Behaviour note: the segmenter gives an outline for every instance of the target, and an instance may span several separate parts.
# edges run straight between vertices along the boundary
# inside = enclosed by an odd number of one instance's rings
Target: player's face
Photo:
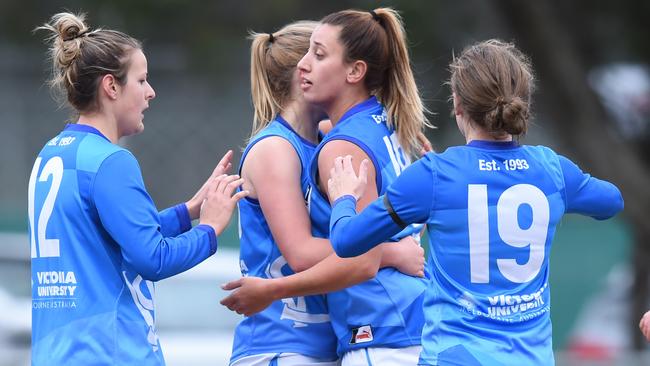
[[[291,99],[299,102],[301,106],[300,108],[306,110],[311,116],[311,121],[320,121],[324,119],[327,119],[327,115],[321,106],[308,102],[304,97],[304,93],[301,88],[301,80],[300,71],[296,68],[294,72],[292,77],[291,90]]]
[[[133,51],[131,55],[129,70],[128,70],[125,84],[119,86],[116,110],[116,117],[118,125],[118,133],[120,137],[132,135],[142,132],[144,128],[143,122],[144,112],[149,106],[149,101],[155,97],[155,92],[147,80],[147,61],[145,56],[142,51],[138,49]]]
[[[348,67],[344,61],[344,57],[345,49],[339,40],[340,26],[334,26],[327,24],[322,24],[316,28],[312,34],[310,41],[310,47],[307,53],[298,64],[298,69],[300,70],[301,86],[305,98],[308,102],[323,106],[325,109],[339,98],[343,89],[347,87],[346,78]]]

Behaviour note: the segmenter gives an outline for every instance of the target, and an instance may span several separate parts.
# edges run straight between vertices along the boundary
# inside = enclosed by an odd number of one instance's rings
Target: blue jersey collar
[[[354,106],[344,113],[344,114],[340,119],[337,124],[342,122],[347,119],[353,115],[358,113],[362,111],[378,105],[379,103],[375,96],[371,96],[371,97],[364,101]]]
[[[315,147],[318,145],[304,138],[294,130],[290,124],[279,114],[278,114],[275,119],[275,120],[286,128],[290,130],[294,135],[298,137],[301,141],[309,146]],[[318,135],[319,142],[322,138],[322,136],[319,130]]]
[[[466,146],[481,148],[486,149],[501,149],[505,150],[519,147],[519,143],[515,140],[509,141],[497,141],[475,140],[471,140]]]
[[[65,131],[72,131],[95,134],[105,139],[110,142],[111,142],[109,139],[98,130],[92,126],[80,124],[67,124],[64,130]]]

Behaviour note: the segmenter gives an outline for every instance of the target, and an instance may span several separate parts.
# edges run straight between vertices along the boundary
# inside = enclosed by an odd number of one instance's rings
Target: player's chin
[[[134,130],[133,135],[139,134],[143,132],[145,128],[143,121],[141,120],[140,122]]]

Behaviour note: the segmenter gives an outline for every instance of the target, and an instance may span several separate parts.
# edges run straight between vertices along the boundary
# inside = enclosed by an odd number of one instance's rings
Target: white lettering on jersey
[[[537,276],[544,262],[546,242],[550,217],[550,208],[548,200],[544,193],[537,187],[529,184],[517,184],[505,190],[498,199],[496,207],[497,215],[498,234],[501,241],[510,246],[517,248],[529,248],[529,261],[521,265],[513,258],[497,258],[497,266],[501,274],[510,281],[517,283],[527,283]],[[489,249],[490,237],[488,212],[488,186],[483,184],[469,184],[468,189],[468,227],[470,250],[470,274],[472,283],[489,283]],[[520,228],[518,218],[518,208],[523,205],[530,206],[532,213],[532,222],[528,228]]]
[[[507,322],[520,322],[535,318],[549,311],[549,307],[544,300],[544,292],[549,288],[546,282],[539,290],[533,293],[519,294],[514,293],[487,295],[487,303],[484,298],[483,303],[479,303],[472,295],[466,292],[456,300],[462,309],[474,315],[496,319]]]
[[[154,286],[152,281],[144,281],[151,296],[151,298],[147,298],[140,287],[143,278],[138,274],[131,283],[127,276],[126,271],[123,271],[123,276],[132,296],[133,299],[136,306],[140,312],[148,327],[148,332],[147,339],[154,352],[158,351],[158,336],[155,327],[155,313],[154,292]]]
[[[331,321],[328,314],[312,314],[307,311],[307,307],[305,297],[298,297],[294,298],[286,298],[280,300],[284,303],[284,307],[280,319],[294,320],[294,327],[303,327],[308,326],[309,323],[322,323]],[[279,256],[271,265],[267,266],[266,274],[268,278],[277,278],[284,277],[281,271],[283,266],[287,265],[287,261],[283,256]]]
[[[46,238],[46,231],[52,214],[63,176],[64,168],[62,157],[54,156],[46,162],[40,175],[37,179],[39,169],[41,164],[42,158],[38,157],[35,162],[30,177],[28,191],[28,211],[30,231],[31,253],[31,258],[44,257],[60,257],[59,239],[55,238]],[[53,177],[45,199],[40,206],[41,210],[38,218],[38,222],[35,221],[35,200],[36,184],[48,181],[50,177]]]
[[[309,183],[306,191],[304,195],[304,199],[306,204],[308,213],[311,213],[311,203],[312,187]]]
[[[385,111],[386,110],[383,110],[381,115],[377,115],[373,114],[371,116],[376,123],[379,124],[387,121],[387,115]]]
[[[409,157],[403,153],[403,150],[398,140],[397,133],[393,132],[390,136],[384,136],[383,141],[386,147],[392,164],[396,174],[398,177],[404,169],[409,166],[411,162]],[[378,171],[377,174],[381,174]]]

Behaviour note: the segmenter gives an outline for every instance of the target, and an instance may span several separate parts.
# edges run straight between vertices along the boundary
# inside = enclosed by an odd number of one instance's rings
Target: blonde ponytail
[[[293,74],[299,61],[307,52],[311,35],[318,23],[311,21],[298,21],[290,24],[271,34],[265,33],[256,33],[252,32],[249,38],[252,42],[251,47],[251,92],[254,111],[254,118],[251,138],[270,123],[286,104],[290,97]]]
[[[251,88],[252,101],[254,110],[254,116],[251,136],[255,135],[267,125],[279,111],[279,103],[274,97],[269,78],[267,67],[267,54],[268,50],[271,45],[269,34],[257,33],[252,32],[248,38],[252,40],[251,49],[251,64],[250,68]]]

